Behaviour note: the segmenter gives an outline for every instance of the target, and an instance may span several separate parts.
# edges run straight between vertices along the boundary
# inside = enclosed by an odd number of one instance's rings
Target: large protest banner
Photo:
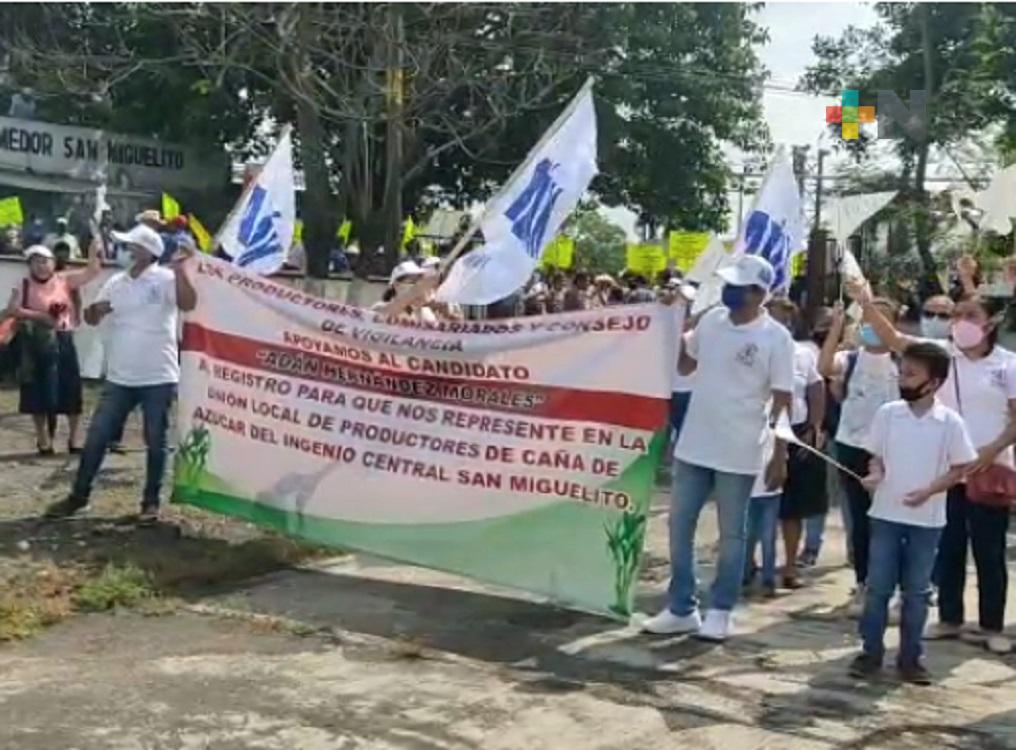
[[[662,448],[675,350],[674,314],[659,304],[528,318],[421,325],[378,322],[370,311],[318,298],[214,259],[200,257],[192,269],[200,303],[184,324],[179,414],[180,448],[176,464],[174,498],[321,542],[453,572],[543,595],[561,604],[618,617],[630,614],[656,466]]]

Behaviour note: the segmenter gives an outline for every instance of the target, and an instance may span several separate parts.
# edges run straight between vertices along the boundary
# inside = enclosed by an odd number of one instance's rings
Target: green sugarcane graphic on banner
[[[615,576],[614,581],[615,601],[609,608],[614,612],[623,616],[630,616],[632,586],[638,571],[647,521],[646,514],[639,512],[623,513],[612,528],[608,525],[604,526],[607,538],[607,545],[615,566]]]
[[[186,489],[192,492],[197,490],[206,466],[208,457],[211,447],[211,436],[209,430],[202,424],[196,424],[187,434],[184,440],[179,444],[176,471],[179,483],[183,484]]]

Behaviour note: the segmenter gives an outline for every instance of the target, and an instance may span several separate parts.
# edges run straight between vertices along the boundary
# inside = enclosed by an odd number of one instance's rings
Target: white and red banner
[[[184,324],[179,422],[181,441],[176,470],[176,500],[235,515],[326,544],[355,549],[524,589],[583,610],[627,616],[641,554],[650,494],[665,431],[676,340],[673,311],[658,304],[541,317],[424,325],[386,323],[369,311],[316,297],[214,259],[200,258],[191,269],[200,303]]]

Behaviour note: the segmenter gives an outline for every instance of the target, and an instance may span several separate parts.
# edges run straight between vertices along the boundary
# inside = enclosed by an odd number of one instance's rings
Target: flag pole
[[[530,163],[534,155],[556,134],[577,108],[584,95],[591,90],[594,83],[593,77],[589,76],[577,93],[550,127],[530,150],[526,157],[504,182],[502,187],[512,184],[519,175],[523,173]],[[483,219],[489,209],[485,209],[479,218],[473,219],[470,228],[458,241],[449,255],[444,258],[439,269],[439,274],[444,275],[479,230]],[[496,203],[499,194],[487,206]]]
[[[256,183],[256,179],[251,179],[243,189],[240,195],[234,205],[225,218],[212,238],[211,247],[209,252],[213,255],[220,244],[220,238],[224,230],[230,223],[233,217],[236,213],[245,203],[246,199]],[[283,127],[275,146],[266,161],[270,160],[279,143],[283,141],[292,131],[292,125],[287,123]]]

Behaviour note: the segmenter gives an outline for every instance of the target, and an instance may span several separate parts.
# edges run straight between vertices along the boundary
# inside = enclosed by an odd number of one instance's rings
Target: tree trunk
[[[402,236],[401,226],[402,218],[402,174],[403,160],[402,137],[403,78],[402,57],[404,30],[401,9],[396,3],[388,7],[387,42],[388,46],[386,83],[387,87],[386,149],[384,196],[382,206],[384,225],[385,268],[393,268],[399,259]]]
[[[307,261],[307,278],[321,280],[328,278],[331,251],[337,228],[324,145],[324,132],[317,109],[314,105],[314,93],[307,69],[306,49],[311,45],[312,23],[305,6],[298,4],[293,9],[298,15],[296,23],[296,46],[291,57],[294,68],[293,79],[299,88],[295,100],[305,186],[301,205],[304,224],[303,239]]]
[[[933,114],[930,110],[926,115],[928,119],[923,140],[919,145],[917,162],[915,172],[915,196],[917,207],[914,217],[916,245],[923,269],[928,291],[942,292],[934,257],[931,252],[931,229],[930,198],[926,189],[925,182],[930,144]],[[930,109],[933,105],[933,90],[934,86],[932,56],[932,43],[930,35],[929,13],[927,5],[918,5],[921,30],[923,61],[924,84]]]

